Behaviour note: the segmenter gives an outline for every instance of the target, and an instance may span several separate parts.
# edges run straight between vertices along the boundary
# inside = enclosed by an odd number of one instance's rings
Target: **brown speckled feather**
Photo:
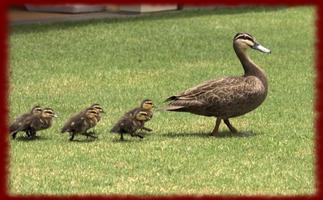
[[[221,117],[227,118],[241,115],[248,112],[256,107],[265,99],[266,93],[266,89],[258,78],[254,76],[243,76],[241,77],[227,77],[216,80],[210,80],[189,89],[178,95],[169,98],[170,103],[166,110],[173,111],[191,112],[192,113],[201,115]]]

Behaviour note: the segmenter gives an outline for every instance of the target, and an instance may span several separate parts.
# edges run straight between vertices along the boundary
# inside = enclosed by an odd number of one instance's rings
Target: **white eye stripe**
[[[253,40],[250,36],[244,35],[240,35],[242,36],[239,36],[235,39],[242,39],[249,40],[253,41]]]

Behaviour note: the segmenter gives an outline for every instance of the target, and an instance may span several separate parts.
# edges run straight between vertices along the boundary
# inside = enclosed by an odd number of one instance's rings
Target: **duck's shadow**
[[[213,134],[212,136],[210,132],[201,132],[183,133],[177,133],[171,132],[161,135],[164,137],[174,138],[179,137],[192,137],[211,138],[243,138],[254,137],[258,135],[260,135],[260,133],[258,133],[251,131],[245,131],[234,133],[233,133],[229,131],[222,131],[224,132],[220,132],[216,135],[214,136]]]

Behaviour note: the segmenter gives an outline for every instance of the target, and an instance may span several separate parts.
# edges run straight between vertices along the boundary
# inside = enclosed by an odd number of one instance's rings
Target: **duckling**
[[[125,114],[114,126],[110,131],[112,133],[119,133],[120,135],[120,140],[123,141],[124,139],[123,134],[129,134],[133,137],[136,136],[140,138],[143,138],[143,136],[139,134],[135,134],[136,131],[140,129],[145,129],[144,125],[145,123],[146,122],[150,120],[150,118],[149,113],[145,111],[137,111],[131,116],[127,115],[128,113]]]
[[[42,130],[50,128],[52,126],[53,118],[56,118],[57,116],[52,108],[46,107],[48,108],[44,108],[40,114],[41,115],[36,115],[31,117],[31,122],[28,128],[30,132],[31,138],[33,138],[36,136],[36,132]]]
[[[20,127],[15,132],[24,131],[28,134],[29,132],[29,136],[28,136],[30,139],[35,137],[36,136],[36,132],[42,130],[50,128],[52,124],[52,121],[53,117],[57,117],[57,116],[52,108],[44,108],[40,113],[34,114],[27,116]]]
[[[264,71],[252,61],[246,53],[247,48],[251,48],[264,53],[270,53],[271,51],[259,44],[253,36],[247,33],[237,33],[233,39],[233,47],[236,54],[241,63],[245,73],[241,76],[235,76],[206,81],[181,93],[170,97],[166,99],[169,103],[166,109],[168,111],[185,112],[216,118],[215,126],[212,132],[213,137],[217,135],[220,123],[223,120],[231,132],[235,133],[238,130],[230,124],[229,118],[237,117],[245,114],[255,109],[263,103],[266,98],[268,89],[267,77]]]
[[[19,116],[13,121],[9,128],[9,132],[11,135],[13,139],[15,139],[17,134],[22,128],[22,127],[26,126],[27,120],[30,116],[35,115],[35,116],[40,114],[41,113],[43,109],[38,105],[32,108],[31,111],[30,111]],[[29,130],[24,130],[28,138],[29,137],[31,136]]]
[[[98,117],[99,113],[96,108],[89,107],[83,112],[77,115],[75,115],[67,121],[61,130],[61,133],[68,132],[70,133],[70,137],[69,140],[72,141],[77,133],[84,135],[88,137],[97,138],[97,137],[87,132],[88,130],[89,129],[95,127],[98,122]]]
[[[153,101],[149,99],[146,99],[141,102],[140,107],[135,108],[127,112],[125,115],[131,118],[132,117],[137,113],[137,112],[142,111],[146,112],[148,116],[146,119],[147,120],[146,122],[150,120],[153,116],[153,110],[154,106]],[[150,132],[152,129],[145,127],[143,127],[143,129]]]

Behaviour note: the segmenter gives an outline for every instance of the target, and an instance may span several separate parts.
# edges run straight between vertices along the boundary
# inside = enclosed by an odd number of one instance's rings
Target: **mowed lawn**
[[[52,128],[39,132],[39,139],[32,141],[25,140],[22,132],[16,140],[10,140],[10,159],[8,181],[9,193],[15,195],[45,194],[66,195],[77,194],[81,195],[94,194],[100,195],[123,194],[148,195],[198,194],[225,195],[284,195],[315,194],[315,153],[314,148],[315,130],[314,125],[315,83],[315,7],[246,7],[242,8],[220,8],[213,10],[188,10],[121,19],[110,19],[84,22],[11,26],[9,44],[10,61],[10,122],[16,116],[28,110],[34,105],[54,108],[59,117],[55,119]],[[119,136],[108,132],[123,113],[136,106],[145,98],[151,98],[160,109],[164,106],[163,101],[168,97],[206,80],[243,73],[242,67],[232,48],[232,38],[238,32],[249,32],[263,45],[273,51],[269,55],[249,50],[250,57],[266,71],[269,81],[269,92],[266,100],[257,110],[230,121],[241,133],[233,134],[221,123],[219,137],[209,136],[215,124],[215,119],[186,113],[164,112],[155,112],[154,118],[146,126],[154,130],[143,139],[126,136],[126,142],[119,142]],[[100,139],[91,142],[82,136],[77,136],[78,142],[68,142],[68,134],[61,134],[60,129],[67,118],[93,103],[100,103],[106,112],[95,129]]]

